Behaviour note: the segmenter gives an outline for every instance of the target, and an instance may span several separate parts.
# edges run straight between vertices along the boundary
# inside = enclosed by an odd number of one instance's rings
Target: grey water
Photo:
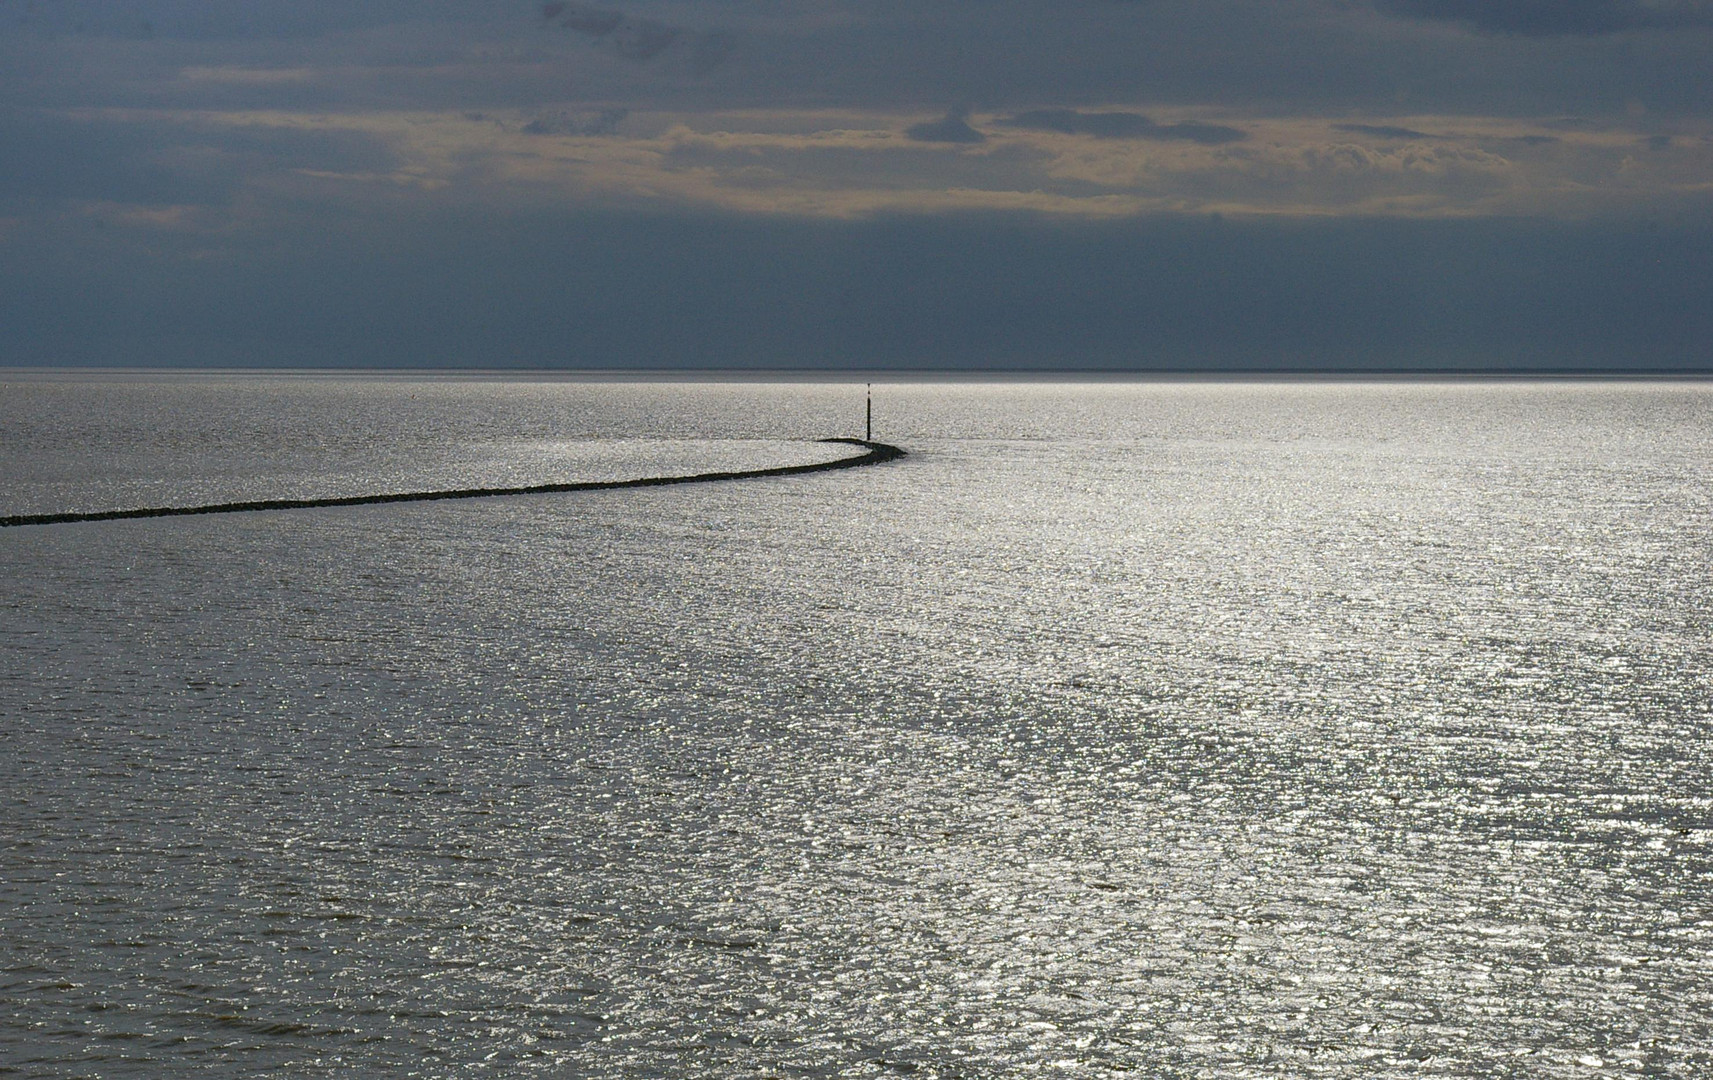
[[[697,486],[0,529],[0,1074],[23,1076],[761,1076],[1540,1077],[1713,1076],[1713,383],[956,383],[877,384],[874,433],[911,456],[871,468]],[[0,515],[776,466],[848,454],[806,440],[861,433],[862,387],[825,383],[0,375]]]

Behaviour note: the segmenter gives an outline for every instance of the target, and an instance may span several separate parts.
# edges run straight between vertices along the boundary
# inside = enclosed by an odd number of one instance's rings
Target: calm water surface
[[[1713,1074],[1713,384],[890,384],[876,387],[876,433],[912,456],[870,469],[689,487],[0,530],[0,1071],[19,1076],[772,1076],[1551,1077]],[[0,514],[627,476],[795,463],[845,453],[795,441],[860,432],[861,388],[834,385],[9,377],[0,387]]]

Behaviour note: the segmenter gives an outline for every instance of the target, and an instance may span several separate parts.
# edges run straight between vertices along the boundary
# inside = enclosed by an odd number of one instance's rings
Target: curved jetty
[[[738,471],[724,471],[665,477],[650,477],[612,481],[571,482],[509,487],[477,488],[317,498],[259,500],[180,507],[141,508],[120,510],[0,516],[1,527],[260,511],[336,507],[635,488],[803,474],[864,466],[890,461],[907,455],[903,448],[853,437],[820,439],[824,443],[842,443],[864,448],[861,454],[824,462]]]

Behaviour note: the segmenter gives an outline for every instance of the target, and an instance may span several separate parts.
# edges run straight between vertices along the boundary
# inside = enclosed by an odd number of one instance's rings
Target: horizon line
[[[1261,382],[1364,381],[1387,382],[1579,381],[1594,382],[1682,382],[1713,381],[1713,367],[1640,369],[1514,368],[1482,370],[1443,368],[1369,370],[1357,368],[1211,369],[1042,369],[891,367],[783,368],[614,368],[279,366],[7,365],[0,361],[0,383],[12,375],[60,377],[236,377],[392,379],[475,381],[486,379],[532,379],[547,381],[869,382],[877,378],[909,382],[1051,382]]]

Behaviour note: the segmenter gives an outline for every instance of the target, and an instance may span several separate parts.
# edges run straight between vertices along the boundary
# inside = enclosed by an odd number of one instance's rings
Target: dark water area
[[[0,545],[0,1066],[13,1075],[999,1076],[1025,1072],[1173,1077],[1704,1076],[1713,1071],[1713,493],[1713,387],[1701,383],[915,384],[876,386],[875,436],[911,452],[885,465],[731,483],[3,529]],[[860,433],[861,387],[814,384],[23,378],[0,388],[0,514],[765,467],[849,454],[800,440]]]

